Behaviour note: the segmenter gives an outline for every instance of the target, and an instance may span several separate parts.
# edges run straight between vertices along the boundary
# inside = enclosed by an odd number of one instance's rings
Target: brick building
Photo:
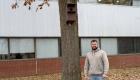
[[[37,12],[34,10],[36,9],[35,5],[41,1],[34,2],[30,11],[25,6],[21,6],[15,10],[12,10],[10,6],[13,0],[0,0],[0,77],[11,76],[23,76],[41,74],[47,74],[56,73],[60,72],[62,67],[61,64],[61,48],[60,50],[61,45],[60,41],[61,37],[60,31],[60,27],[59,8],[57,0],[49,0],[50,5],[49,7],[45,7],[41,10]],[[94,39],[98,40],[100,44],[100,48],[106,51],[108,55],[111,68],[134,67],[140,66],[140,30],[139,32],[140,26],[140,1],[136,0],[130,1],[132,0],[124,0],[124,2],[120,2],[120,0],[107,1],[103,0],[95,1],[97,0],[78,0],[78,16],[79,34],[78,32],[80,44],[81,65],[81,69],[83,69],[84,59],[85,54],[90,50],[90,40]],[[21,4],[23,2],[18,2]]]

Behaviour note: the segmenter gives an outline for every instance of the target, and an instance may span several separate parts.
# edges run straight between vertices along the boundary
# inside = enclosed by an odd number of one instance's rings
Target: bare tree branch
[[[48,0],[44,0],[43,3],[39,4],[36,10],[36,13],[39,9],[43,9],[44,4],[47,4],[49,7],[50,5],[48,2]]]
[[[16,0],[17,1],[10,6],[12,7],[10,8],[15,9],[19,7],[19,3],[17,2],[20,1],[24,1],[23,5],[26,6],[28,6],[29,11],[31,8],[32,3],[36,1],[37,0],[18,0],[19,1]],[[36,9],[36,13],[39,9],[43,9],[43,6],[46,4],[49,8],[50,4],[49,5],[48,0],[43,0],[43,1],[40,5],[39,3]]]

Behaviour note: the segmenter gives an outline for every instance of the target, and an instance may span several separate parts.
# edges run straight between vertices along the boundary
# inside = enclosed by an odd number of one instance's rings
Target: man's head
[[[97,40],[92,40],[91,42],[91,46],[92,50],[96,50],[98,47],[98,45]]]

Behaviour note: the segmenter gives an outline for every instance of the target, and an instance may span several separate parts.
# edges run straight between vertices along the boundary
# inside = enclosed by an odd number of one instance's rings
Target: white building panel
[[[79,3],[78,6],[78,14],[79,36],[82,37],[113,37],[120,36],[118,37],[129,36],[140,36],[140,30],[139,32],[140,26],[140,7],[112,5],[96,4],[89,3],[83,4],[85,3]],[[22,5],[22,1],[20,4],[21,4],[20,7],[15,10],[12,10],[11,7],[11,2],[15,0],[0,0],[0,37],[59,37],[61,36],[60,29],[60,22],[59,9],[58,2],[56,1],[49,1],[50,5],[49,7],[45,6],[44,6],[43,10],[36,12],[36,8],[35,5],[40,2],[39,1],[34,3],[33,6],[29,12],[28,8]]]
[[[11,4],[12,4],[14,0],[0,0],[0,37],[6,36],[11,37],[18,37],[18,36],[22,37],[26,36],[25,37],[35,36],[35,37],[39,36],[43,37],[54,36],[52,37],[59,36],[60,36],[60,25],[59,8],[58,3],[55,1],[50,1],[50,7],[44,6],[43,10],[38,10],[40,11],[36,12],[37,3],[40,3],[40,1],[33,3],[32,7],[30,11],[29,12],[28,7],[23,6],[23,2],[20,2],[20,7],[15,10],[12,10],[11,8]]]
[[[79,28],[79,36],[84,37],[91,37],[96,36],[100,37],[100,36],[104,37],[109,36],[109,37],[120,36],[140,36],[140,14],[140,7],[125,6],[111,5],[107,5],[99,4],[101,5],[91,4],[78,4],[78,10]]]

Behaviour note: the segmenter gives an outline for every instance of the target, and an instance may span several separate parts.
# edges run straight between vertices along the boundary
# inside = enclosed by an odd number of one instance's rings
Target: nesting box
[[[67,17],[66,15],[67,19],[66,21],[67,25],[72,25],[76,20],[76,7],[77,7],[75,3],[67,3],[67,9],[66,7],[67,11],[66,9],[67,13]]]

